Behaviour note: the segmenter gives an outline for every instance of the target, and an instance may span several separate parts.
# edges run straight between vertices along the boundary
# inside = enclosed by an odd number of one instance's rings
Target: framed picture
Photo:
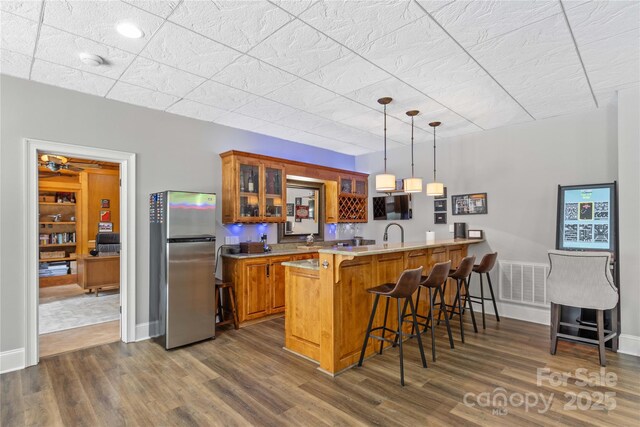
[[[470,239],[483,239],[484,237],[483,230],[474,229],[474,230],[469,229],[467,238]]]
[[[110,222],[111,220],[110,210],[101,210],[100,213],[100,222]]]
[[[297,205],[295,208],[295,213],[296,219],[308,219],[309,217],[309,207],[304,205]]]
[[[286,204],[287,212],[287,216],[294,216],[294,204],[292,203],[288,203]]]
[[[99,232],[113,232],[113,224],[110,222],[99,222]]]
[[[488,210],[487,201],[487,193],[471,193],[473,194],[456,195],[452,196],[452,207],[453,215],[466,215],[487,214]]]
[[[101,199],[101,208],[110,208],[110,199]]]
[[[441,200],[434,200],[434,212],[446,212],[447,210],[447,200],[445,199]]]
[[[300,197],[296,197],[295,200],[295,206],[301,205],[302,203],[302,198]]]
[[[437,224],[446,224],[447,222],[447,216],[446,212],[438,212],[434,213],[434,223]]]
[[[442,196],[434,197],[435,200],[445,199],[446,201],[447,197],[447,187],[444,187],[443,194]]]

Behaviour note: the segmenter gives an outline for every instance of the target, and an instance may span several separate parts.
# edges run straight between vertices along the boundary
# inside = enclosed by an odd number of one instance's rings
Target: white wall
[[[24,347],[23,336],[25,268],[24,251],[24,233],[25,203],[23,138],[30,138],[137,153],[137,279],[137,324],[147,323],[149,310],[148,255],[148,193],[171,189],[221,193],[221,162],[218,154],[231,149],[245,151],[353,170],[354,157],[308,146],[118,102],[2,75],[0,82],[1,143],[0,148],[0,234],[0,353]],[[277,235],[275,225],[263,226],[223,226],[220,221],[221,213],[218,209],[217,237],[223,243],[225,235],[238,234],[243,239],[258,239],[258,227],[269,235],[269,242],[275,242]]]
[[[422,193],[413,195],[413,220],[397,221],[404,226],[407,241],[423,240],[427,230],[434,230],[438,239],[452,238],[447,226],[456,222],[466,222],[469,228],[485,230],[486,243],[470,246],[470,253],[479,257],[490,251],[498,251],[499,259],[547,263],[547,250],[555,247],[557,186],[562,185],[610,182],[617,178],[617,115],[614,107],[516,125],[450,138],[438,138],[438,180],[444,182],[448,190],[448,225],[433,225],[433,198]],[[488,215],[451,216],[451,195],[464,194],[474,192],[488,192]],[[416,175],[424,177],[426,182],[431,179],[433,166],[432,141],[421,141],[416,147]],[[389,151],[388,169],[399,178],[410,176],[410,152],[408,147]],[[383,155],[380,153],[356,157],[356,169],[370,173],[369,188],[375,191],[375,175],[383,169]],[[548,314],[539,310],[531,310],[522,306],[504,307],[513,316],[541,322],[548,322]],[[373,221],[363,226],[363,235],[368,238],[381,239],[387,221]],[[399,241],[399,231],[392,227],[389,231],[389,242]],[[492,276],[496,289],[499,281],[495,270]]]
[[[618,139],[619,197],[620,210],[619,214],[620,240],[621,317],[622,335],[620,341],[620,350],[640,356],[640,311],[638,307],[640,300],[640,89],[636,87],[618,92]]]

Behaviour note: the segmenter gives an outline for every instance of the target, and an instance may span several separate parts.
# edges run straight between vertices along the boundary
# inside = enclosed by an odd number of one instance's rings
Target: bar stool
[[[446,308],[444,302],[444,295],[443,290],[444,284],[447,279],[451,265],[451,261],[435,264],[428,276],[422,276],[420,285],[417,292],[415,307],[417,308],[419,303],[421,290],[424,286],[428,291],[429,310],[426,316],[416,314],[416,318],[425,319],[424,323],[418,322],[419,326],[425,326],[421,333],[425,333],[429,327],[431,329],[432,349],[432,361],[436,361],[435,339],[434,320],[433,313],[435,305],[435,298],[438,294],[440,298],[439,307],[439,311],[445,313],[444,317],[450,343],[450,347],[454,349],[454,344],[448,316],[446,316]],[[407,316],[405,313],[408,303],[407,299],[403,309],[403,321]],[[412,325],[412,334],[414,333],[414,329]]]
[[[239,323],[236,305],[235,289],[232,283],[223,281],[216,278],[215,283],[215,295],[216,317],[216,326],[222,326],[233,323],[236,330],[239,329]],[[227,295],[230,308],[228,309],[223,306],[222,298],[225,290],[227,291]],[[232,316],[230,318],[226,318],[228,313]]]
[[[470,256],[463,258],[458,268],[450,270],[448,277],[457,281],[456,282],[457,289],[455,298],[452,305],[444,304],[451,309],[449,318],[452,319],[455,314],[459,315],[461,338],[461,340],[464,344],[464,327],[463,322],[464,308],[462,301],[462,290],[468,295],[468,284],[467,279],[472,272],[475,260],[475,256]],[[471,316],[474,330],[477,334],[478,331],[474,313],[471,305],[465,297],[464,301],[464,305],[468,305]],[[447,283],[444,284],[443,294],[445,294]],[[440,312],[438,318],[438,322],[439,324],[442,312]]]
[[[500,319],[489,273],[493,268],[497,259],[497,252],[484,255],[480,263],[473,266],[473,270],[469,277],[468,282],[470,288],[470,282],[473,272],[478,273],[480,280],[480,296],[468,294],[466,295],[465,299],[469,299],[471,303],[476,303],[481,304],[482,310],[482,317],[483,329],[486,329],[485,318],[485,307],[484,300],[491,300],[493,304],[495,315],[499,323]],[[490,298],[484,296],[483,274],[485,274],[488,282],[488,285],[491,296]]]
[[[382,284],[366,291],[375,295],[374,301],[364,340],[358,364],[358,366],[362,366],[367,345],[370,337],[384,342],[388,342],[399,347],[401,385],[404,387],[403,346],[402,317],[403,313],[401,310],[401,299],[407,299],[410,305],[414,328],[418,331],[418,326],[415,308],[411,297],[418,287],[420,283],[422,266],[415,269],[405,270],[395,284],[391,283]],[[398,329],[395,331],[386,327],[389,301],[391,298],[396,299],[397,304],[398,322]],[[387,298],[383,326],[372,328],[379,300],[381,296]],[[416,336],[423,366],[426,368],[427,364],[419,332],[417,335],[410,334],[409,337]],[[384,333],[388,331],[394,333],[397,337],[393,340],[384,337]],[[371,333],[377,330],[383,330],[382,336],[372,335]],[[382,345],[380,351],[382,351]]]

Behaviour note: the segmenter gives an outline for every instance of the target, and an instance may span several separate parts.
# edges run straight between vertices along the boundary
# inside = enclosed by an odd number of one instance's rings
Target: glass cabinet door
[[[284,199],[283,195],[284,181],[284,171],[282,168],[267,166],[265,168],[265,210],[264,214],[266,218],[271,218],[278,219],[283,218],[284,208]]]
[[[355,194],[360,195],[367,195],[366,186],[367,185],[366,181],[359,179],[355,179]]]
[[[259,165],[241,164],[240,162],[238,171],[239,175],[239,213],[240,217],[252,218],[256,218],[260,217],[259,189],[260,189],[260,169]]]
[[[350,177],[346,178],[347,177],[341,177],[340,180],[340,193],[347,194],[351,194],[353,191],[352,185],[353,185],[352,179]]]

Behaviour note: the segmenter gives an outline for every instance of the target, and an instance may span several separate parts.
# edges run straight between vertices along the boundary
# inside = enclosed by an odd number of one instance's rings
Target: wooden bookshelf
[[[44,258],[40,258],[39,261],[41,263],[51,262],[62,261],[72,261],[78,259],[75,257],[66,257],[62,258],[49,258],[51,259]]]
[[[60,247],[66,247],[75,246],[77,245],[76,242],[67,242],[69,243],[53,244],[42,244],[38,246],[41,248]]]

